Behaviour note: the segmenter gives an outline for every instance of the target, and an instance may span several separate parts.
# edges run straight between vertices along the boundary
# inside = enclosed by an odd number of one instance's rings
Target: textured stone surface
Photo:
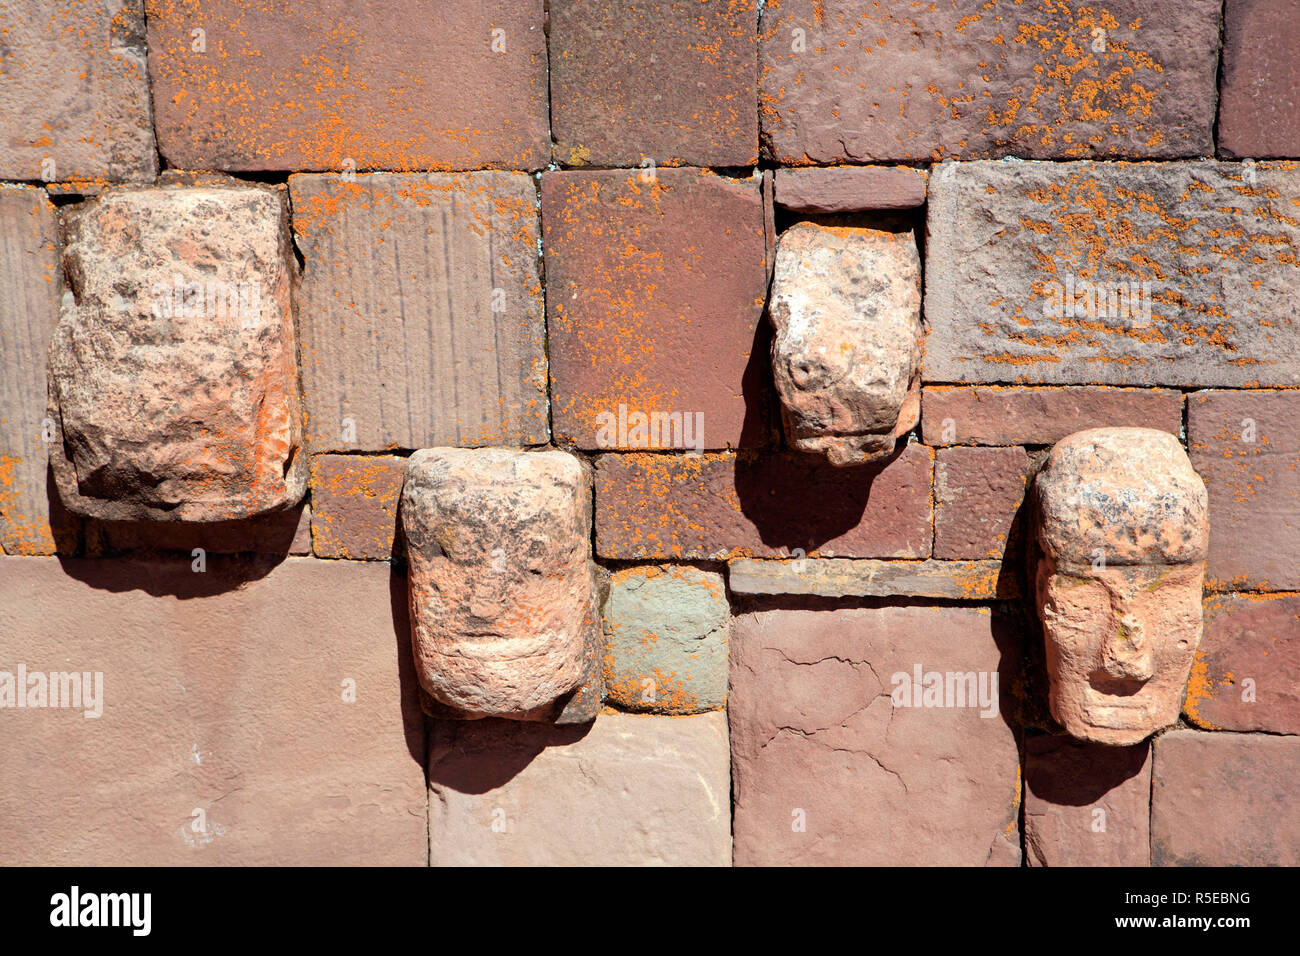
[[[1218,144],[1221,155],[1240,157],[1300,157],[1300,132],[1294,119],[1300,111],[1300,22],[1293,3],[1283,0],[1225,0]]]
[[[409,564],[408,577],[415,657],[421,685],[435,700],[469,718],[495,716],[544,720],[555,701],[581,683],[590,630],[599,627],[594,574],[590,556],[590,498],[588,478],[578,458],[558,451],[530,453],[503,449],[441,449],[417,451],[409,460],[400,506]]]
[[[909,167],[863,166],[821,168],[777,168],[775,176],[775,200],[778,205],[797,212],[818,214],[852,212],[863,210],[903,209],[921,206],[925,202],[927,174],[925,170]]]
[[[847,465],[889,458],[899,436],[913,429],[920,415],[920,361],[922,344],[920,259],[912,230],[888,231],[802,222],[785,231],[778,240],[769,312],[775,331],[772,347],[773,376],[782,407],[786,441],[799,451],[824,454],[832,464]]]
[[[1300,422],[1300,391],[1230,391],[1208,390],[1188,396],[1188,443],[1191,460],[1206,482],[1216,532],[1211,536],[1207,575],[1213,589],[1300,590]]]
[[[1202,633],[1201,600],[1208,529],[1206,492],[1177,439],[1167,433],[1139,428],[1101,428],[1076,433],[1056,444],[1034,481],[1034,511],[1037,533],[1036,604],[1044,630],[1051,714],[1073,737],[1111,745],[1134,744],[1177,720],[1185,686]]]
[[[393,557],[399,502],[408,460],[394,456],[361,456],[317,455],[311,461],[311,492],[313,504],[311,531],[314,552],[318,557],[359,560],[386,560]]]
[[[1146,742],[1125,748],[1080,742],[1063,737],[1037,736],[1026,740],[1024,825],[1027,862],[1031,866],[1150,866],[1150,807],[1151,777],[1150,747]]]
[[[429,856],[435,866],[492,865],[517,866],[728,866],[731,861],[726,714],[716,712],[686,718],[605,713],[588,728],[556,728],[540,724],[523,725],[492,719],[470,723],[445,721],[432,724],[429,751]]]
[[[909,608],[759,611],[738,616],[733,627],[729,708],[732,753],[736,865],[977,865],[1018,862],[1016,825],[1019,794],[1019,765],[1015,735],[996,708],[985,718],[980,707],[893,707],[894,674],[911,678],[917,665],[925,671],[985,674],[986,689],[997,672],[1001,708],[1010,708],[1011,673],[1019,664],[1019,647],[986,609],[913,607]]]
[[[899,7],[842,0],[786,0],[765,6],[761,24],[760,109],[764,146],[779,163],[822,163],[1012,155],[1048,158],[1201,156],[1211,154],[1220,13],[1219,0],[1193,0],[1179,5],[1154,5],[1138,0],[1113,0],[1102,7],[1063,4],[1050,0],[992,0],[977,7],[955,0]]]
[[[638,166],[645,162],[711,166],[747,166],[756,164],[758,132],[756,96],[757,0],[711,3],[686,0],[555,0],[549,6],[549,34],[551,109],[556,162],[566,165]]]
[[[801,548],[806,555],[861,557],[928,558],[932,539],[931,487],[933,451],[913,443],[884,467],[836,468],[804,455],[710,454],[696,457],[640,454],[606,454],[597,460],[594,495],[597,554],[606,559],[690,559],[788,555]]]
[[[1300,808],[1295,799],[1295,781],[1300,775],[1300,738],[1174,730],[1161,736],[1154,744],[1152,803],[1152,863],[1163,866],[1300,866]]]
[[[102,716],[86,719],[81,708],[3,710],[8,746],[0,747],[0,860],[6,865],[423,865],[426,810],[422,765],[424,735],[407,644],[404,604],[387,568],[292,558],[280,564],[209,558],[206,573],[193,573],[188,556],[169,562],[0,557],[0,672],[102,672]]]
[[[1122,426],[1158,428],[1178,436],[1182,427],[1182,393],[1171,389],[1142,389],[1078,386],[1067,387],[1005,386],[928,386],[923,389],[921,423],[923,439],[929,445],[967,444],[980,445],[1052,444],[1070,434],[1089,427]]]
[[[73,512],[114,520],[214,521],[239,519],[297,504],[306,490],[294,329],[290,293],[293,264],[282,193],[270,188],[216,187],[117,189],[77,210],[64,251],[64,269],[70,283],[50,352],[50,416],[60,432],[50,446],[50,461],[63,503]]]
[[[305,260],[298,304],[309,443],[313,451],[372,451],[445,445],[544,444],[548,439],[543,296],[537,255],[539,233],[534,182],[524,173],[493,172],[417,175],[294,175],[290,181],[296,234]]]
[[[1211,595],[1205,601],[1205,631],[1188,686],[1182,709],[1190,721],[1207,729],[1300,734],[1300,594],[1270,594],[1266,595]]]
[[[1010,551],[1017,551],[1020,539],[1020,513],[1025,497],[1030,461],[1025,449],[1018,447],[974,448],[956,447],[937,450],[935,462],[935,533],[934,556],[942,560],[1001,558]]]
[[[826,597],[862,596],[883,597],[902,596],[984,601],[1016,598],[1020,591],[1014,570],[997,561],[905,561],[835,558],[776,560],[740,558],[728,563],[728,585],[732,593],[766,595],[810,595]]]
[[[542,176],[542,214],[546,253],[548,330],[554,430],[557,441],[586,449],[622,447],[699,447],[714,449],[760,442],[766,438],[765,339],[757,339],[766,290],[764,220],[759,178],[736,182],[698,169],[660,169],[651,183],[641,173],[620,171],[554,172]],[[649,444],[638,444],[632,419],[625,439],[608,426],[624,405],[628,416],[681,413],[684,425]],[[683,442],[686,421],[703,427],[703,438],[693,431],[690,444]]]
[[[58,248],[58,230],[54,208],[42,190],[24,186],[0,187],[0,553],[35,555],[74,550],[77,534],[76,523],[63,509],[47,487],[46,400],[46,357],[64,286]]]
[[[1299,220],[1300,172],[1291,164],[1165,163],[980,163],[946,164],[932,173],[929,189],[925,313],[930,326],[925,363],[926,381],[1024,381],[1065,384],[1155,384],[1174,386],[1300,385],[1300,295]],[[1103,283],[1108,293],[1100,303],[1084,283]]]
[[[442,0],[435,15],[417,0],[372,5],[361,11],[349,0],[328,0],[299,8],[247,4],[241,0],[146,0],[150,67],[160,149],[170,165],[188,169],[281,170],[540,168],[549,160],[544,0]],[[193,50],[195,28],[205,30],[206,51]]]
[[[610,642],[606,670],[607,701],[627,710],[685,714],[724,707],[727,688],[727,647],[730,630],[730,608],[722,575],[688,566],[665,565],[624,569],[613,573],[603,615]]]
[[[148,181],[157,173],[146,61],[142,0],[103,0],[97,3],[53,4],[40,0],[6,0],[4,11],[4,49],[0,59],[0,179],[76,182],[80,188],[92,191],[107,181]]]

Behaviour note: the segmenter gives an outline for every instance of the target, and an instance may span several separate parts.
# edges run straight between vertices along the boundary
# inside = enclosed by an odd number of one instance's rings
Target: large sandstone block
[[[73,214],[63,263],[70,285],[49,353],[49,413],[58,433],[50,446],[50,461],[63,503],[76,513],[117,520],[213,521],[238,519],[295,505],[306,491],[307,468],[301,449],[301,418],[290,285],[294,267],[282,193],[265,188],[209,186],[118,190],[91,201]]]
[[[711,559],[753,556],[788,556],[801,549],[804,555],[894,558],[928,558],[932,546],[932,450],[912,443],[886,464],[841,469],[807,455],[709,454],[696,457],[640,454],[608,454],[597,459],[595,478],[596,552],[606,559]]]
[[[1300,737],[1173,730],[1159,737],[1154,744],[1151,828],[1153,865],[1164,866],[1300,866],[1300,808],[1295,799],[1295,782],[1300,776]]]
[[[1219,0],[1154,5],[1140,0],[1112,0],[1102,7],[1037,0],[991,0],[978,6],[954,0],[923,4],[865,4],[851,0],[786,0],[766,5],[761,22],[760,107],[764,147],[781,163],[824,163],[1014,155],[1045,158],[1201,156],[1211,154],[1220,13]]]
[[[925,363],[927,381],[1203,386],[1300,385],[1300,261],[1295,251],[1300,242],[1300,172],[1293,164],[979,163],[942,165],[930,178],[925,309],[930,326]]]
[[[596,584],[590,554],[590,483],[580,459],[562,451],[530,452],[501,449],[427,449],[410,456],[401,499],[401,517],[409,561],[408,579],[416,666],[422,688],[437,702],[468,719],[495,716],[537,721],[552,717],[555,702],[581,686],[593,632],[599,628]]]
[[[424,734],[409,657],[404,608],[387,567],[298,559],[254,563],[211,557],[200,574],[187,556],[177,561],[121,561],[0,557],[0,669],[16,680],[19,666],[27,671],[27,701],[39,700],[35,674],[88,672],[100,694],[78,707],[4,709],[5,745],[0,747],[0,861],[7,865],[423,865],[425,858]]]
[[[298,305],[309,444],[313,451],[371,451],[451,445],[544,444],[549,440],[543,300],[538,257],[539,226],[535,183],[524,173],[483,172],[466,174],[293,175],[290,180],[295,230],[305,260]]]
[[[554,0],[549,5],[550,87],[556,161],[564,165],[637,166],[645,163],[705,166],[754,166],[758,157],[758,127],[756,94],[757,0],[735,0],[725,3],[701,3],[696,0]]]
[[[1207,575],[1212,589],[1300,590],[1300,391],[1208,390],[1188,395],[1188,442],[1191,461],[1205,480],[1216,529],[1210,540]]]
[[[1030,470],[1030,458],[1022,447],[1014,446],[988,448],[966,447],[941,448],[937,451],[935,465],[935,558],[948,560],[1001,558],[1018,550],[1020,544],[1021,518]]]
[[[429,858],[435,866],[728,866],[732,862],[726,715],[715,712],[689,717],[650,716],[604,713],[593,725],[560,728],[490,719],[471,723],[444,721],[432,723],[429,746]]]
[[[441,0],[435,11],[417,0],[401,0],[359,8],[350,0],[325,0],[306,6],[251,5],[240,0],[146,0],[150,68],[160,150],[172,166],[187,169],[261,170],[468,169],[490,167],[537,170],[548,162],[547,63],[543,0]]]
[[[1017,865],[1019,856],[1017,825],[1020,780],[1016,736],[1010,724],[1012,684],[1020,662],[1019,640],[985,608],[898,607],[875,609],[771,609],[742,614],[733,623],[728,709],[732,747],[735,859],[736,865]]]
[[[1187,688],[1182,710],[1191,722],[1206,729],[1300,734],[1300,594],[1237,595],[1209,595],[1205,601],[1205,631]]]
[[[42,0],[7,0],[4,6],[4,52],[0,59],[0,179],[70,182],[90,192],[110,181],[150,181],[158,173],[147,71],[142,0],[104,0],[98,3],[55,4]]]
[[[1150,866],[1150,807],[1151,777],[1150,745],[1146,742],[1128,747],[1115,747],[1054,736],[1035,736],[1026,741],[1025,770],[1025,844],[1029,866]]]
[[[26,186],[0,187],[0,553],[35,555],[74,550],[77,532],[75,521],[62,509],[47,485],[48,460],[47,445],[53,434],[46,429],[46,387],[45,362],[63,291],[55,210],[42,190]]]
[[[542,210],[547,278],[547,310],[554,428],[557,441],[585,449],[679,447],[714,449],[761,443],[767,438],[765,379],[766,339],[758,339],[766,288],[764,209],[758,177],[738,182],[700,169],[659,169],[651,181],[646,173],[613,170],[546,173],[542,179]]]
[[[1300,112],[1300,23],[1294,3],[1289,0],[1225,0],[1221,90],[1219,104],[1218,146],[1222,155],[1237,157],[1300,157],[1300,129],[1294,119]]]

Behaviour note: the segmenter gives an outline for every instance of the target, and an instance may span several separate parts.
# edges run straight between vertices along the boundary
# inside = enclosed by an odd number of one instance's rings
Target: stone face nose
[[[1144,626],[1140,619],[1129,613],[1122,613],[1115,620],[1102,649],[1102,669],[1107,676],[1119,681],[1144,683],[1151,678],[1154,672],[1153,652],[1145,637]]]

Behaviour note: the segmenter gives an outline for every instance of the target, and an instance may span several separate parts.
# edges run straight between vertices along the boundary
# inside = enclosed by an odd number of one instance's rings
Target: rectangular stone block
[[[628,715],[605,711],[592,724],[579,727],[554,727],[492,719],[469,722],[439,721],[431,725],[428,767],[430,798],[429,859],[437,866],[727,866],[732,862],[726,715],[722,711],[687,717]]]
[[[1140,0],[1112,0],[1102,7],[1056,3],[1052,0],[993,0],[976,6],[956,0],[901,6],[841,0],[786,0],[765,6],[760,29],[760,112],[765,150],[779,163],[811,163],[1012,156],[1045,158],[1201,156],[1211,154],[1220,14],[1219,0],[1154,5]]]
[[[1018,642],[1002,621],[983,608],[895,607],[875,609],[772,609],[738,615],[733,626],[728,709],[732,749],[735,865],[1019,865],[1017,826],[1020,777],[1016,735],[1004,714],[1010,714],[1013,675],[1019,666]],[[937,673],[938,694],[927,706],[922,686],[911,687],[915,678]]]
[[[797,212],[820,214],[851,212],[866,210],[906,209],[923,205],[925,201],[927,172],[923,169],[900,166],[844,166],[824,168],[777,168],[775,175],[776,204]]]
[[[0,60],[0,179],[58,182],[85,192],[94,192],[108,182],[152,180],[158,171],[146,61],[143,0],[105,0],[99,3],[52,4],[44,0],[6,0],[4,11],[4,53]]]
[[[634,167],[644,163],[701,166],[752,166],[758,161],[757,85],[757,0],[733,0],[727,3],[702,3],[694,0],[555,0],[549,6],[551,105],[556,161],[562,164]]]
[[[1144,389],[1101,387],[995,386],[927,386],[923,389],[921,422],[923,439],[928,445],[1050,445],[1071,433],[1093,427],[1150,427],[1181,435],[1183,394],[1173,389]]]
[[[925,366],[927,381],[1194,386],[1300,385],[1300,328],[1294,321],[1300,305],[1300,215],[1300,169],[1289,163],[1238,165],[1222,163],[975,163],[944,164],[930,176],[925,310],[930,326]]]
[[[210,558],[205,573],[194,573],[188,556],[175,561],[120,561],[0,557],[0,670],[17,680],[19,666],[26,670],[28,704],[39,699],[37,674],[89,672],[100,692],[93,707],[53,706],[52,685],[46,686],[46,707],[11,708],[0,676],[6,746],[0,748],[0,860],[6,865],[423,865],[426,860],[423,721],[417,706],[401,585],[386,568],[291,558],[282,563]]]
[[[801,548],[803,556],[923,558],[930,555],[932,535],[931,485],[934,453],[921,445],[910,445],[886,465],[839,469],[809,456],[789,454],[762,455],[725,453],[696,456],[636,454],[608,454],[597,459],[595,482],[596,549],[599,556],[608,559],[720,559],[751,556],[788,556]]]
[[[934,492],[935,508],[935,532],[934,557],[947,560],[1003,559],[1005,555],[1019,553],[1024,525],[1021,519],[1031,467],[1030,458],[1022,447],[1011,446],[986,448],[970,447],[941,448],[936,452]]]
[[[337,171],[501,168],[538,170],[550,160],[544,0],[442,0],[435,12],[417,0],[373,4],[362,11],[350,0],[324,0],[306,7],[250,5],[242,0],[146,0],[149,56],[159,147],[171,166],[187,169]]]
[[[298,300],[309,444],[313,451],[371,451],[446,446],[545,444],[549,439],[543,298],[538,257],[537,193],[532,178],[522,173],[482,172],[420,176],[384,173],[358,176],[295,175],[290,178],[295,230],[305,262]]]
[[[1083,742],[1066,737],[1040,735],[1026,739],[1025,770],[1025,844],[1029,866],[1150,866],[1150,814],[1151,766],[1149,742],[1122,747]]]
[[[1300,157],[1300,130],[1294,118],[1300,114],[1300,18],[1291,0],[1226,0],[1224,11],[1224,30],[1219,108],[1218,143],[1220,154],[1233,157]]]
[[[762,595],[812,595],[826,597],[921,597],[984,602],[1018,597],[1020,592],[1014,568],[1006,567],[999,561],[906,561],[834,558],[776,560],[740,558],[728,563],[728,585],[732,593]]]
[[[1300,807],[1294,799],[1294,783],[1300,776],[1300,737],[1211,733],[1189,730],[1173,730],[1155,739],[1151,814],[1152,862],[1158,866],[1300,866]]]
[[[1293,594],[1269,594],[1207,595],[1204,604],[1205,629],[1188,684],[1182,711],[1193,724],[1210,730],[1257,731],[1285,734],[1300,734],[1300,595]]]
[[[46,358],[64,288],[55,209],[41,189],[25,186],[0,186],[0,553],[32,555],[72,552],[77,547],[77,522],[62,508],[51,482],[47,484],[47,446],[54,436],[53,424],[46,426]]]
[[[394,456],[363,456],[317,455],[312,458],[310,486],[314,505],[311,528],[312,550],[318,557],[357,560],[388,560],[394,557],[399,502],[408,459]]]
[[[542,179],[542,210],[547,278],[547,310],[555,440],[584,449],[683,447],[713,450],[762,443],[768,438],[767,330],[760,325],[766,293],[764,212],[759,177],[736,181],[700,169],[661,169],[651,174],[618,170],[546,173]]]
[[[1234,391],[1207,390],[1188,395],[1188,442],[1191,461],[1206,483],[1212,520],[1207,567],[1207,586],[1213,590],[1300,590],[1300,442],[1300,392],[1252,390]]]

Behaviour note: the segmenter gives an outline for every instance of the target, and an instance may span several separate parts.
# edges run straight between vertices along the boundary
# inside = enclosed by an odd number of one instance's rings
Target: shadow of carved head
[[[770,312],[775,329],[772,353],[774,380],[781,400],[787,441],[799,451],[823,454],[835,465],[855,465],[888,457],[894,451],[896,439],[914,427],[918,418],[922,327],[920,317],[920,263],[913,233],[800,222],[782,234],[778,244]]]

